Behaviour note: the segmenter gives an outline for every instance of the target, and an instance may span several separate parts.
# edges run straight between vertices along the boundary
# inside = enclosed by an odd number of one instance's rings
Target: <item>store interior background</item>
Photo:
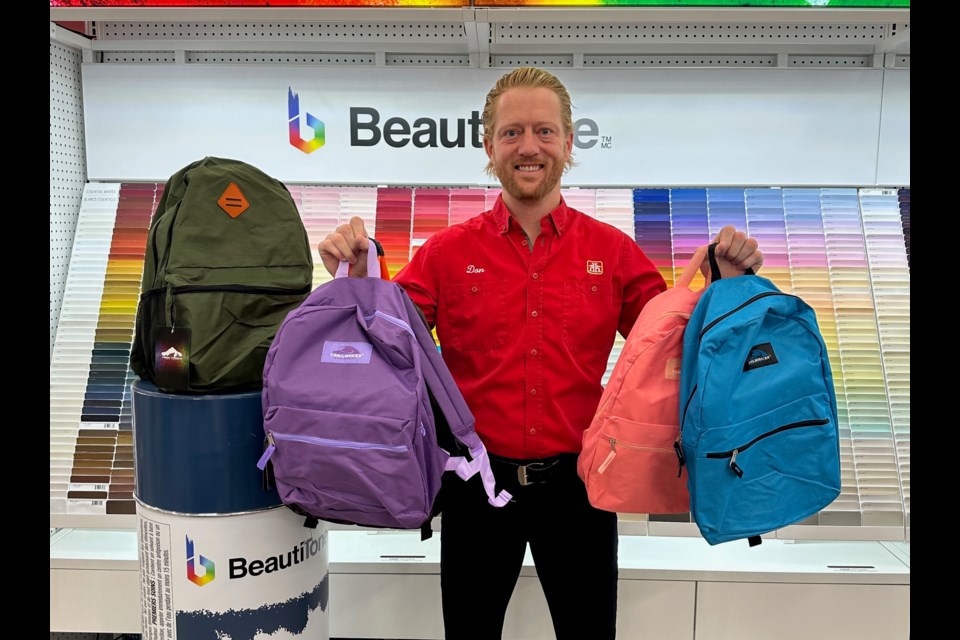
[[[543,7],[484,6],[478,2],[461,7],[261,9],[243,12],[229,9],[51,8],[51,390],[67,372],[58,349],[58,329],[71,312],[71,267],[84,262],[74,251],[78,230],[83,231],[84,189],[90,184],[83,75],[89,65],[123,65],[149,73],[150,65],[210,65],[227,72],[238,65],[307,66],[336,73],[349,69],[510,68],[530,64],[562,71],[616,68],[624,73],[676,69],[703,77],[732,70],[782,74],[849,73],[851,78],[882,76],[882,90],[864,118],[879,118],[879,131],[866,143],[861,139],[835,141],[857,158],[867,153],[874,162],[813,183],[806,179],[757,182],[745,171],[734,181],[689,183],[690,168],[679,164],[663,169],[677,180],[649,183],[639,173],[614,185],[565,181],[568,203],[636,235],[653,229],[667,239],[679,236],[661,216],[680,195],[693,199],[697,233],[715,232],[716,212],[774,232],[763,275],[812,302],[831,351],[841,407],[842,497],[813,518],[775,534],[783,539],[894,542],[909,560],[910,518],[909,337],[909,9],[872,9]],[[491,202],[498,188],[493,183],[385,183],[373,174],[333,183],[287,180],[301,209],[314,247],[345,211],[357,211],[387,244],[391,272],[397,271],[430,233]],[[117,483],[112,511],[95,499],[70,499],[67,484],[85,408],[61,402],[51,393],[51,537],[67,529],[135,529],[137,516]],[[166,175],[100,178],[99,184],[118,184],[119,201],[137,202],[134,218],[148,224],[142,213],[158,202],[165,178],[185,163],[173,160]],[[688,516],[622,516],[625,535],[696,537]],[[669,283],[687,260],[669,247],[656,261]],[[128,403],[116,421],[117,451],[129,426]],[[94,640],[95,634],[63,630],[50,636],[59,640]],[[812,276],[808,257],[820,251],[822,274]],[[820,228],[812,243],[808,223],[812,213]],[[121,318],[104,304],[97,318]],[[611,367],[624,341],[619,337],[610,358]],[[409,230],[397,232],[397,214]],[[314,285],[328,277],[318,268]],[[637,203],[662,203],[660,210]],[[653,226],[643,226],[645,210]],[[808,165],[794,175],[807,176]]]

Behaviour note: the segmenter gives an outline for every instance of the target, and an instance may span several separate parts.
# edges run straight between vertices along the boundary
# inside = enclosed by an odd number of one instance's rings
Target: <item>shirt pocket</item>
[[[450,285],[447,289],[449,299],[443,310],[446,317],[446,322],[443,327],[445,337],[441,339],[441,349],[445,340],[449,340],[453,348],[461,352],[491,350],[503,348],[506,343],[507,332],[506,319],[506,281],[479,281],[470,283]]]
[[[594,279],[583,280],[569,279],[564,282],[562,337],[567,348],[573,351],[580,350],[604,350],[608,351],[612,348],[618,326],[619,310],[611,283]]]

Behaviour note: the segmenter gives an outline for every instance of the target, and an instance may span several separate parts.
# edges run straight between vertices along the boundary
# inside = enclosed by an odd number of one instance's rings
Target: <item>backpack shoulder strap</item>
[[[505,505],[513,496],[505,490],[496,493],[495,481],[486,449],[473,427],[473,416],[461,394],[450,391],[457,389],[456,384],[441,357],[426,322],[411,322],[425,358],[421,358],[421,367],[428,386],[449,425],[451,431],[455,438],[468,449],[471,460],[461,456],[451,456],[447,461],[445,470],[455,471],[464,481],[479,472],[490,504],[499,507]],[[401,287],[401,296],[409,316],[423,318],[422,313]]]

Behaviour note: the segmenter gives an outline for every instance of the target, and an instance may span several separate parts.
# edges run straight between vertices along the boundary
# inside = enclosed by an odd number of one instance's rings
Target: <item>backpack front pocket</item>
[[[280,407],[268,409],[264,423],[268,438],[275,449],[270,457],[279,494],[284,503],[298,505],[307,512],[321,518],[381,527],[416,528],[428,517],[431,500],[427,497],[426,481],[419,469],[417,446],[413,444],[414,428],[412,422],[386,417]]]
[[[740,423],[706,431],[701,439],[694,482],[703,495],[724,496],[724,501],[698,501],[698,525],[703,529],[725,532],[720,542],[765,533],[815,514],[839,496],[840,486],[816,482],[810,478],[839,477],[839,449],[837,427],[831,418],[817,413],[827,400],[818,395],[796,400],[774,410]],[[824,473],[826,466],[838,468],[834,473]]]
[[[262,383],[262,372],[267,352],[276,333],[286,314],[300,303],[305,295],[303,291],[241,285],[188,285],[171,287],[173,324],[191,328],[192,341],[190,375],[190,390],[238,390],[259,387]]]
[[[675,444],[679,431],[678,426],[636,422],[617,416],[610,416],[601,425],[587,481],[592,504],[605,510],[623,513],[637,513],[656,514],[683,513],[689,511],[689,497],[685,467],[681,467]]]

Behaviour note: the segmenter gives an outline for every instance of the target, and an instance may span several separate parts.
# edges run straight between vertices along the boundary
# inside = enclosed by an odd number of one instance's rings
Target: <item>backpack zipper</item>
[[[702,340],[706,332],[715,325],[724,319],[740,310],[756,301],[765,297],[779,295],[790,297],[797,297],[793,295],[780,292],[764,292],[747,300],[737,307],[717,317],[703,328],[700,333],[698,339]]]
[[[702,341],[706,332],[722,320],[756,301],[768,296],[779,295],[791,297],[798,297],[791,294],[787,294],[782,292],[765,292],[751,298],[740,305],[715,319],[704,327],[701,331],[698,337],[698,341]],[[698,384],[695,384],[690,393],[683,409],[683,415],[680,422],[681,428],[681,433],[674,445],[679,461],[681,468],[685,463],[685,458],[682,452],[682,428],[686,418],[686,414],[692,401],[696,394]],[[733,463],[731,467],[736,472],[740,468]],[[708,457],[726,457],[721,455],[708,455]],[[735,459],[733,452],[727,453]],[[742,476],[742,470],[737,474]]]
[[[350,449],[375,449],[403,453],[410,449],[405,445],[387,445],[341,440],[336,440],[310,436],[302,436],[267,432],[268,447],[256,465],[262,470],[274,453],[276,448],[275,441],[283,441],[298,442],[307,444]]]
[[[597,474],[602,474],[611,463],[617,454],[616,449],[618,442],[617,438],[609,437],[608,440],[610,445],[611,451],[597,469]],[[651,447],[631,444],[620,440],[619,444],[624,447],[639,451],[668,452],[671,450],[661,447]],[[682,461],[678,472],[678,478],[682,473]],[[677,451],[677,444],[674,442],[674,451]]]
[[[377,310],[372,314],[364,317],[364,319],[369,322],[374,318],[380,318],[403,329],[407,333],[415,337],[415,334],[411,326],[407,323],[400,319]]]
[[[246,285],[182,285],[173,287],[169,290],[171,294],[212,291],[218,291],[244,293],[281,294],[297,295],[310,293],[311,287],[307,286],[296,289],[277,287]]]
[[[822,426],[828,424],[830,421],[826,419],[818,419],[816,420],[805,420],[781,426],[776,429],[765,433],[757,437],[743,445],[731,450],[722,452],[711,452],[704,455],[708,459],[717,459],[730,458],[728,465],[731,470],[739,477],[743,477],[743,469],[735,463],[737,455],[761,440],[786,430],[797,428],[816,426]]]
[[[264,286],[244,285],[181,285],[179,286],[152,289],[141,294],[140,299],[143,300],[151,296],[165,294],[165,314],[172,332],[175,328],[176,310],[173,304],[173,295],[185,293],[218,291],[227,292],[273,295],[303,295],[311,293],[310,285],[297,289]]]
[[[177,327],[177,309],[173,303],[173,296],[183,293],[198,293],[208,291],[223,291],[229,293],[261,293],[265,295],[305,295],[310,293],[310,285],[296,289],[290,289],[283,287],[265,287],[242,284],[185,284],[175,287],[167,286],[166,289],[152,289],[141,294],[141,299],[161,293],[165,293],[164,313],[170,326],[170,334]]]
[[[683,415],[680,421],[680,431],[677,439],[674,445],[679,461],[681,468],[685,463],[685,458],[682,452],[682,440],[683,426],[685,422],[686,414],[698,388],[698,384],[695,384],[683,408]]]

